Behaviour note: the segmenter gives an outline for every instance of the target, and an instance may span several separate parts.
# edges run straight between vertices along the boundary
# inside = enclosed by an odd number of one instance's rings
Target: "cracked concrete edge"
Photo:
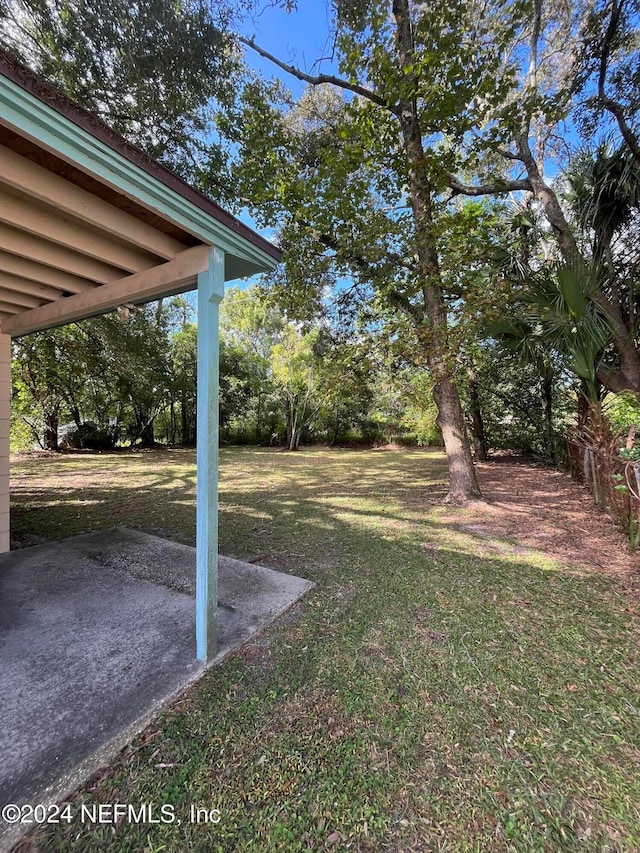
[[[80,763],[37,794],[37,804],[49,805],[65,800],[102,768],[108,766],[115,757],[153,722],[160,714],[178,701],[186,691],[211,669],[222,664],[226,659],[260,635],[278,619],[292,608],[316,586],[315,582],[307,581],[308,587],[297,599],[274,613],[272,621],[260,627],[253,633],[234,646],[218,653],[214,659],[205,665],[201,664],[189,676],[185,683],[166,697],[160,700],[146,713]],[[4,830],[0,821],[0,853],[10,853],[23,836],[34,829],[36,825],[12,825]]]

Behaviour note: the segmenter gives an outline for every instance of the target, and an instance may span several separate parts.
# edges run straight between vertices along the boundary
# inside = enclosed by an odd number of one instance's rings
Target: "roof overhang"
[[[198,274],[206,269],[210,245],[225,252],[225,281],[270,270],[280,261],[281,251],[131,144],[9,56],[0,51],[0,332],[16,336],[99,314],[125,303],[140,303],[194,288]]]

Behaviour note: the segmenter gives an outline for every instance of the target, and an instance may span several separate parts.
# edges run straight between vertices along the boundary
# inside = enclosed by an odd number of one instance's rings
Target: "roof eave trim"
[[[281,255],[278,249],[229,215],[230,223],[223,223],[151,174],[6,76],[0,72],[0,121],[65,160],[142,204],[160,216],[183,228],[205,243],[217,246],[227,252],[250,261],[267,270],[275,268]],[[248,232],[249,236],[243,236],[242,231]]]

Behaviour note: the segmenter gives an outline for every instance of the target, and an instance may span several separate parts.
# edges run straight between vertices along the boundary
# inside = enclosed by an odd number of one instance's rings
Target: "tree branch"
[[[424,319],[424,313],[421,307],[413,304],[406,298],[396,291],[388,291],[385,295],[391,305],[410,319],[414,325],[420,326]],[[361,254],[354,252],[348,252],[348,260],[356,268],[369,280],[380,274]],[[318,232],[314,229],[310,229],[319,243],[329,249],[336,251],[343,251],[337,239],[330,234]],[[393,256],[389,260],[389,266],[398,265],[403,266],[415,273],[415,268],[398,256]],[[349,290],[354,290],[355,286]]]
[[[501,156],[505,159],[513,161],[521,161],[522,158],[516,153],[510,151],[501,147],[495,147],[494,150]]]
[[[538,46],[540,35],[542,20],[542,4],[541,0],[534,0],[533,9],[532,31],[530,41],[530,59],[528,73],[527,84],[531,90],[535,90],[537,86],[538,54]]]
[[[622,10],[622,4],[617,0],[613,0],[611,16],[605,35],[602,42],[601,51],[598,81],[598,95],[602,102],[606,99],[605,88],[606,76],[608,67],[609,58],[613,40],[617,30]]]
[[[495,195],[507,193],[515,191],[532,191],[532,187],[529,179],[505,180],[496,179],[495,184],[473,185],[465,185],[458,181],[453,175],[448,175],[448,185],[451,190],[451,198],[460,195],[474,196]]]
[[[410,319],[415,326],[420,326],[424,320],[424,313],[420,307],[411,303],[410,301],[395,291],[391,291],[386,294],[387,299],[391,305]]]
[[[502,147],[498,145],[495,145],[490,148],[505,159],[512,161],[521,161],[521,158],[518,153]],[[483,144],[483,140],[482,136],[477,130],[472,128],[470,131],[476,140],[481,144]]]
[[[335,236],[325,232],[321,232],[306,221],[300,218],[295,218],[296,223],[308,230],[315,240],[327,249],[334,251],[344,257],[362,272],[366,273],[369,278],[379,275],[379,271],[361,254],[343,246]],[[393,253],[387,253],[386,260],[386,266],[398,266],[416,274],[416,265],[409,259]]]
[[[479,382],[478,383],[479,388],[486,394],[496,396],[508,405],[519,411],[535,426],[540,426],[540,419],[533,416],[531,408],[514,399],[510,396],[498,390],[495,386],[489,387]]]
[[[619,393],[629,389],[629,383],[626,376],[618,369],[606,365],[602,365],[598,369],[596,374],[597,378],[606,388],[614,393]]]
[[[624,109],[620,103],[607,96],[605,89],[606,78],[611,50],[613,41],[618,28],[622,11],[624,0],[613,0],[610,20],[602,43],[598,81],[598,98],[602,106],[615,117],[622,135],[637,162],[640,162],[640,144],[636,135],[628,124],[624,115]]]
[[[324,84],[330,84],[359,95],[376,104],[386,109],[396,116],[399,114],[399,107],[395,104],[391,104],[378,94],[364,87],[333,75],[322,74],[314,75],[307,74],[294,66],[284,62],[256,44],[253,38],[249,39],[243,36],[238,36],[239,41],[255,51],[261,56],[273,63],[287,73],[302,81],[314,86]]]
[[[612,99],[606,97],[600,100],[604,108],[608,111],[615,117],[622,135],[637,162],[640,162],[640,144],[636,136],[626,121],[622,105]]]

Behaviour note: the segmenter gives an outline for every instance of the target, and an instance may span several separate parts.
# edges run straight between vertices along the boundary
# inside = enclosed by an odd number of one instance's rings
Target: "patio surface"
[[[0,804],[47,803],[64,797],[128,742],[166,704],[204,671],[195,658],[195,549],[132,530],[118,527],[0,555]],[[220,556],[218,599],[218,653],[215,664],[276,618],[314,585],[307,580]],[[17,835],[0,823],[0,851]]]

